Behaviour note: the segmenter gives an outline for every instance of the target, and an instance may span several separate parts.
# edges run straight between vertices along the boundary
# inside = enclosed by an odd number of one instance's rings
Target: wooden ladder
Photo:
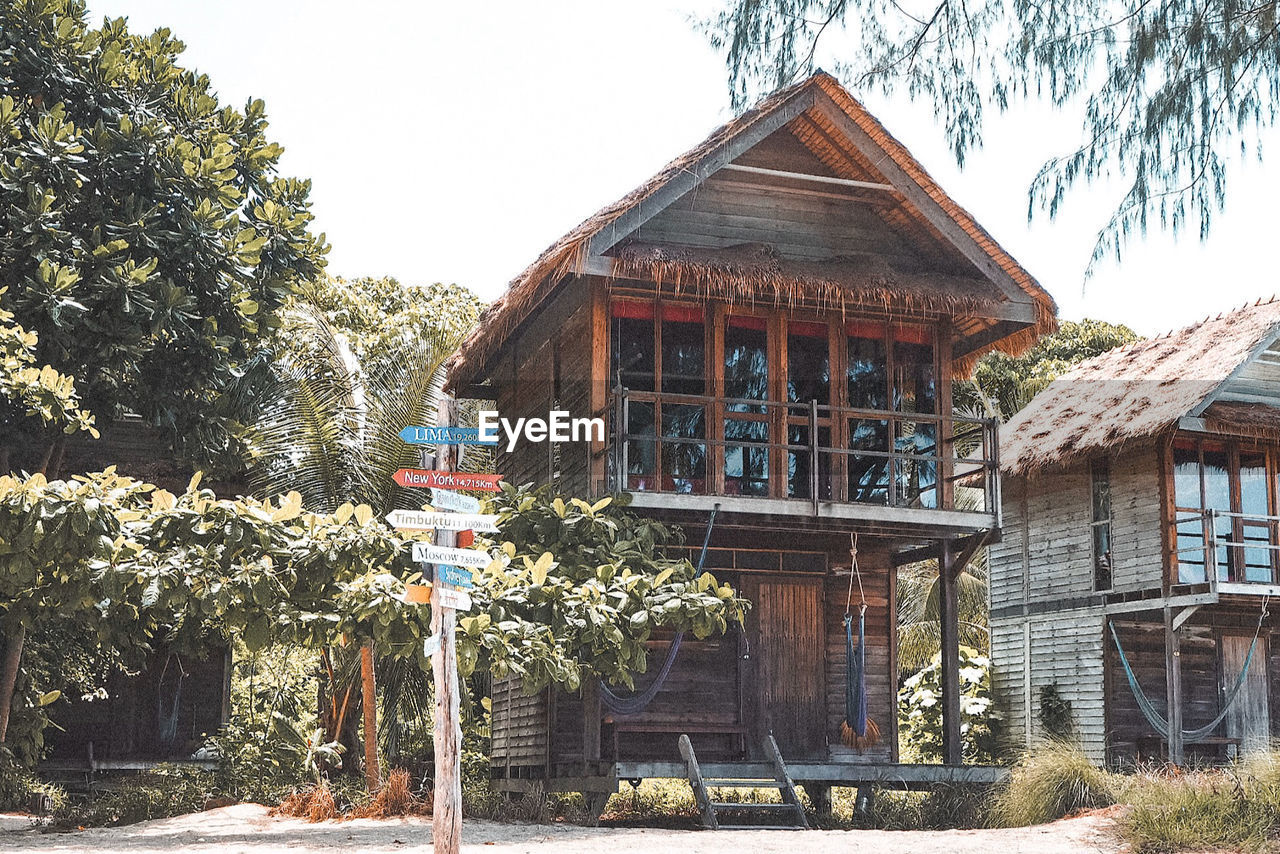
[[[703,778],[689,735],[682,734],[679,739],[679,749],[686,763],[689,781],[701,814],[703,827],[707,829],[752,829],[797,830],[810,828],[804,810],[797,796],[793,782],[788,773],[775,740],[771,734],[766,737],[764,747],[773,767],[773,777],[741,777]],[[751,803],[715,801],[711,790],[717,788],[765,788],[779,790],[782,803]],[[766,819],[768,824],[736,823],[749,814]],[[719,813],[729,813],[736,817],[734,823],[723,823]]]

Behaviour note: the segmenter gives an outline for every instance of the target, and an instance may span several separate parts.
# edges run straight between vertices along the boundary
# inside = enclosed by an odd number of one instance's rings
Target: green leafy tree
[[[942,761],[942,699],[940,654],[935,654],[931,662],[902,683],[898,697],[898,709],[903,761],[937,763]],[[990,764],[996,759],[1000,717],[995,704],[991,678],[990,658],[963,644],[960,648],[960,664],[959,673],[962,751],[964,762],[970,764]]]
[[[1139,336],[1129,327],[1086,318],[1082,321],[1063,321],[1058,331],[1042,338],[1027,353],[1016,357],[997,352],[986,355],[977,365],[971,383],[957,383],[956,395],[957,405],[980,408],[979,397],[1002,421],[1010,418],[1053,380],[1077,364],[1120,346],[1138,341]]]
[[[39,366],[35,352],[39,335],[13,323],[13,313],[0,307],[0,395],[27,417],[38,419],[41,425],[61,428],[66,434],[83,430],[97,437],[93,416],[81,408],[74,379],[47,365]],[[8,471],[7,445],[0,445],[0,472]],[[0,298],[6,291],[0,288]]]
[[[733,101],[740,109],[762,92],[783,86],[825,63],[856,89],[876,87],[930,100],[944,126],[958,163],[982,143],[984,118],[989,110],[1004,111],[1020,101],[1039,99],[1081,115],[1082,144],[1045,162],[1030,189],[1030,210],[1043,209],[1052,219],[1073,187],[1120,176],[1127,185],[1115,211],[1097,236],[1092,261],[1119,254],[1132,232],[1144,232],[1152,219],[1176,232],[1190,226],[1204,237],[1227,195],[1227,161],[1236,153],[1262,153],[1262,134],[1275,123],[1280,85],[1280,41],[1275,0],[1169,0],[1157,4],[1127,0],[936,0],[922,4],[893,0],[726,0],[721,12],[701,24],[715,46],[725,52]]]
[[[255,99],[239,110],[220,104],[209,79],[178,64],[184,46],[166,29],[138,36],[120,18],[90,28],[81,0],[16,0],[0,5],[0,280],[10,288],[8,303],[19,325],[38,334],[36,358],[76,377],[85,408],[106,424],[127,408],[185,438],[192,453],[212,457],[229,444],[220,401],[276,322],[275,313],[300,282],[313,278],[323,261],[324,243],[310,234],[309,182],[275,176],[282,147],[268,140],[264,105]],[[0,422],[9,443],[41,445],[49,440],[3,411]]]

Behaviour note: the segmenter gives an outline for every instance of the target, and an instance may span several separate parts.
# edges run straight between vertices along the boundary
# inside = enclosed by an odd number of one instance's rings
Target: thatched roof
[[[1063,464],[1081,455],[1094,453],[1126,443],[1151,438],[1175,426],[1181,418],[1197,411],[1243,365],[1280,334],[1280,301],[1272,299],[1203,321],[1183,329],[1112,350],[1083,363],[1055,380],[1000,429],[1001,468],[1008,473],[1023,474]],[[1202,413],[1210,424],[1260,428],[1279,422],[1275,409],[1215,401]]]
[[[1035,321],[988,343],[965,359],[967,364],[991,348],[1020,353],[1041,336],[1056,329],[1056,307],[1051,297],[968,213],[945,194],[914,157],[830,75],[820,71],[804,81],[774,93],[752,109],[715,130],[704,142],[672,161],[642,186],[594,214],[543,252],[483,314],[478,325],[447,364],[450,388],[472,381],[509,336],[560,283],[583,264],[595,238],[603,236],[610,247],[617,247],[629,234],[617,224],[624,215],[647,202],[655,206],[654,197],[677,178],[709,174],[707,165],[723,154],[733,140],[781,110],[806,106],[786,127],[836,175],[857,180],[885,181],[880,170],[892,164],[929,197],[974,244],[991,269],[982,271],[988,276],[1005,275],[1033,301]],[[885,221],[918,241],[948,242],[919,210],[901,200],[885,214]],[[792,288],[770,281],[764,283],[767,292],[835,300],[842,278],[820,272],[797,277]],[[830,122],[829,104],[856,124],[878,149],[871,158]],[[872,286],[872,278],[852,272],[846,275],[867,283],[864,293],[878,299],[889,294],[888,280]],[[727,283],[724,264],[712,264],[700,274],[705,281]],[[903,279],[899,297],[921,289]],[[801,293],[799,285],[816,282],[817,294]],[[689,260],[680,265],[687,281],[695,264]],[[742,279],[735,286],[740,292],[749,287]],[[838,297],[855,301],[853,293]]]
[[[630,241],[618,248],[613,267],[618,275],[669,284],[675,292],[717,297],[731,303],[744,302],[790,304],[797,292],[803,292],[809,301],[841,310],[853,305],[880,305],[888,309],[905,308],[949,314],[974,313],[994,309],[1001,301],[1001,293],[989,280],[972,277],[940,275],[897,268],[880,256],[839,257],[823,261],[790,260],[766,244],[742,244],[721,249],[677,246]]]

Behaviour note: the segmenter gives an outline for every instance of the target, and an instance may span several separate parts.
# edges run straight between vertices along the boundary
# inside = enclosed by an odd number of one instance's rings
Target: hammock
[[[1246,682],[1251,662],[1256,648],[1262,625],[1268,613],[1264,602],[1255,633],[1240,673],[1231,689],[1226,695],[1220,712],[1210,723],[1193,730],[1182,730],[1183,743],[1195,744],[1210,736],[1225,718]],[[1154,730],[1167,741],[1171,731],[1168,722],[1146,695],[1139,683],[1122,646],[1114,623],[1108,623],[1130,689],[1141,711]]]
[[[178,721],[183,682],[188,675],[182,665],[181,659],[175,653],[169,653],[157,682],[156,693],[157,717],[157,736],[160,743],[166,749],[172,747],[177,737]],[[178,668],[171,696],[166,703],[165,697],[165,680],[170,662],[176,659]]]
[[[602,680],[600,683],[600,696],[601,704],[614,714],[622,716],[636,715],[644,711],[656,696],[669,676],[679,651],[685,633],[681,630],[672,640],[662,664],[650,685],[643,691],[628,697],[621,696],[612,691]],[[695,578],[699,577],[702,573],[709,545],[709,540],[720,505],[718,503],[713,506],[705,533],[696,569]]]
[[[846,633],[846,672],[845,719],[841,727],[841,740],[846,745],[860,750],[876,744],[881,736],[878,727],[868,716],[868,702],[866,682],[866,661],[865,616],[867,605],[857,558],[857,534],[851,536],[851,556],[850,579],[844,622]],[[857,643],[855,647],[852,626],[852,601],[853,583],[856,576],[860,597]]]

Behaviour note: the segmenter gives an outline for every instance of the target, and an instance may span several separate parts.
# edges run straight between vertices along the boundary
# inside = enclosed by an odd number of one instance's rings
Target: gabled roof
[[[1002,470],[1020,475],[1063,464],[1081,455],[1100,452],[1123,443],[1149,438],[1175,426],[1183,416],[1201,416],[1222,426],[1232,422],[1254,431],[1260,425],[1280,426],[1279,412],[1270,407],[1217,399],[1234,378],[1280,338],[1280,303],[1274,297],[1178,330],[1118,348],[1082,363],[1054,381],[1000,429],[999,443]]]
[[[1043,335],[1056,329],[1056,306],[1046,291],[959,205],[938,186],[917,160],[830,75],[819,71],[807,79],[770,95],[756,106],[714,131],[704,142],[674,160],[637,189],[597,212],[544,251],[483,314],[479,323],[447,365],[450,388],[472,381],[511,333],[536,309],[567,276],[581,269],[589,257],[601,256],[618,245],[642,224],[771,133],[785,126],[838,177],[882,181],[902,190],[903,197],[889,214],[899,228],[918,239],[947,243],[991,281],[1001,286],[1004,300],[1016,299],[1030,304],[1031,322],[1000,325],[986,331],[980,343],[964,359],[966,365],[991,348],[1019,353]]]

